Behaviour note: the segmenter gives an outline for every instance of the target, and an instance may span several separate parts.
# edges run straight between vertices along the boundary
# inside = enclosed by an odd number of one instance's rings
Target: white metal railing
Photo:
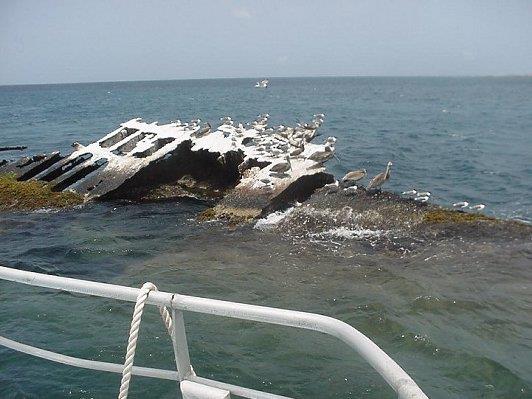
[[[429,399],[407,373],[391,358],[366,336],[351,326],[337,319],[316,314],[224,301],[156,291],[152,291],[147,298],[146,304],[169,307],[176,332],[173,340],[177,371],[134,366],[132,371],[134,375],[180,381],[184,397],[199,398],[229,397],[229,393],[249,399],[291,399],[284,396],[264,392],[196,376],[191,369],[183,316],[184,311],[201,313],[318,331],[336,337],[348,345],[367,361],[397,393],[399,399]],[[0,266],[0,279],[53,289],[132,302],[136,301],[139,289],[109,284],[23,271]],[[77,358],[64,355],[23,344],[0,336],[0,345],[31,355],[72,366],[117,373],[122,373],[124,365]],[[227,396],[217,396],[208,389],[215,389],[227,392]],[[202,387],[208,390],[202,396]],[[187,397],[189,391],[194,393]]]

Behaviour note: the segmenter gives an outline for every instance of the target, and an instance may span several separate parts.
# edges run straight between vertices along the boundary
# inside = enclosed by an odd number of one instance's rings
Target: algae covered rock
[[[84,198],[79,194],[68,191],[57,192],[52,190],[50,186],[43,182],[34,180],[22,181],[17,180],[15,174],[10,173],[6,174],[0,174],[0,211],[16,211],[33,210],[45,208],[63,208],[75,206],[84,203]]]

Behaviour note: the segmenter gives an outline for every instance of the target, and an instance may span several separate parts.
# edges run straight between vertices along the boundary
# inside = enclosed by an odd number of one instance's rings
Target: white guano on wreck
[[[250,210],[254,217],[258,216],[265,210],[273,210],[281,205],[310,196],[315,189],[333,181],[333,176],[326,172],[320,154],[328,152],[333,155],[335,139],[330,138],[323,144],[312,143],[323,120],[321,115],[315,116],[311,123],[299,124],[295,127],[268,127],[268,114],[258,115],[255,121],[245,124],[233,122],[230,117],[221,118],[222,123],[215,129],[199,120],[184,123],[178,120],[167,124],[147,123],[138,118],[127,121],[99,140],[85,146],[78,143],[73,144],[74,150],[69,156],[63,156],[58,152],[22,158],[16,161],[7,163],[0,167],[0,173],[14,172],[19,180],[37,179],[47,182],[54,191],[70,190],[85,196],[86,200],[131,197],[165,183],[174,183],[184,176],[191,176],[197,181],[220,187],[230,188],[216,208],[221,217],[239,208]]]

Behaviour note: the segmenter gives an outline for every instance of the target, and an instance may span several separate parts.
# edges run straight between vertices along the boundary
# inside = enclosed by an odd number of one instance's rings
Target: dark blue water
[[[194,218],[206,205],[191,203],[137,204],[104,203],[56,213],[41,212],[0,214],[0,264],[23,269],[136,286],[150,280],[163,289],[201,296],[317,312],[344,320],[367,334],[404,367],[431,398],[532,398],[532,245],[529,241],[481,240],[466,243],[458,237],[427,245],[407,255],[372,250],[362,243],[347,252],[246,227],[231,229],[218,223],[200,224]],[[121,122],[134,117],[162,121],[199,117],[212,122],[225,115],[247,122],[263,111],[270,113],[273,124],[308,120],[316,111],[327,114],[321,137],[338,136],[337,156],[328,166],[339,176],[348,169],[366,167],[370,174],[379,172],[389,159],[395,163],[389,189],[399,192],[413,187],[431,191],[437,203],[446,204],[460,200],[487,204],[486,212],[502,218],[532,219],[532,78],[318,78],[314,79],[274,79],[267,90],[253,89],[253,80],[207,80],[0,87],[0,145],[28,145],[28,154],[59,149],[68,151],[73,141],[88,143],[111,131]],[[199,375],[297,397],[394,398],[382,379],[338,342],[314,333],[186,314],[193,366]],[[132,305],[0,282],[0,335],[66,354],[122,363]],[[0,398],[101,398],[116,396],[121,376],[65,367],[0,348]],[[171,348],[155,309],[147,310],[139,345],[138,365],[172,368]],[[175,397],[175,383],[133,378],[131,397]]]

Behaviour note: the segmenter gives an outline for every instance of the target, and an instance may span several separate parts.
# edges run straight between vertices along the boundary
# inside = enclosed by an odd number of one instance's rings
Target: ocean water
[[[372,246],[362,236],[301,239],[250,226],[233,228],[220,223],[199,223],[194,217],[208,206],[195,201],[162,203],[97,203],[64,212],[0,213],[0,263],[14,268],[134,286],[150,280],[165,291],[322,313],[345,321],[367,334],[402,366],[431,398],[532,398],[532,242],[525,240],[447,238],[402,255]],[[413,187],[433,192],[434,201],[443,205],[462,200],[487,204],[486,212],[497,217],[532,221],[532,78],[302,78],[273,80],[267,90],[254,89],[252,79],[195,80],[0,87],[0,145],[27,145],[29,154],[59,149],[67,153],[73,140],[88,144],[134,116],[162,122],[199,117],[213,123],[226,114],[236,120],[249,121],[259,113],[269,112],[271,124],[305,121],[318,111],[327,114],[318,141],[330,135],[338,137],[337,158],[329,161],[329,169],[339,177],[349,169],[365,167],[371,175],[381,171],[389,159],[395,163],[388,189],[399,192]],[[374,371],[340,343],[320,334],[208,316],[185,314],[193,367],[199,375],[295,397],[320,398],[394,398],[394,394]],[[61,353],[104,361],[122,362],[133,305],[0,282],[0,335]],[[0,348],[0,398],[103,398],[116,396],[121,376],[63,366]],[[172,368],[172,349],[156,310],[149,307],[141,331],[136,365]],[[133,377],[130,397],[175,397],[176,383]],[[342,240],[354,240],[347,250]]]

